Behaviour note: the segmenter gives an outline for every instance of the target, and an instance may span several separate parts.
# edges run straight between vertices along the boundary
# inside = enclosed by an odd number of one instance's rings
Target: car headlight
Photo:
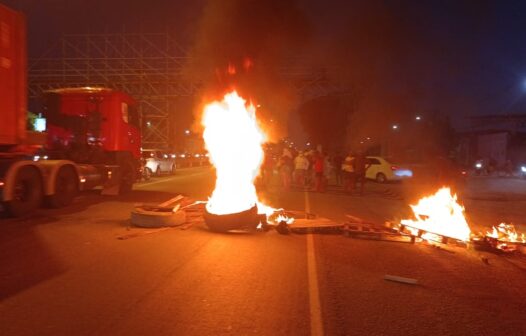
[[[521,166],[521,171],[524,173],[526,173],[526,166]]]
[[[482,163],[477,163],[476,162],[475,167],[479,169],[482,168]]]

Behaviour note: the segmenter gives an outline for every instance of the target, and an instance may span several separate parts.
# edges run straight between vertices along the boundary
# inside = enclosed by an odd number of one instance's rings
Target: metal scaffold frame
[[[164,148],[169,146],[172,129],[169,123],[169,115],[177,112],[176,98],[194,95],[200,85],[183,80],[182,70],[188,59],[187,52],[176,43],[173,37],[166,33],[127,33],[87,34],[63,35],[58,43],[51,48],[41,57],[29,61],[29,95],[31,100],[37,98],[46,90],[61,87],[102,86],[125,91],[138,100],[143,123],[149,125],[143,128],[143,148]]]
[[[143,124],[143,148],[160,149],[173,147],[175,116],[179,113],[191,113],[191,111],[180,111],[177,102],[179,98],[194,96],[200,89],[199,80],[189,81],[182,76],[184,67],[190,59],[187,52],[176,41],[174,37],[167,33],[141,33],[119,32],[121,33],[73,34],[63,35],[58,42],[39,58],[29,60],[29,99],[37,99],[46,90],[65,87],[102,86],[124,91],[134,97],[139,103],[139,110]],[[302,101],[330,94],[347,94],[348,88],[327,78],[325,71],[302,65],[302,59],[288,59],[286,64],[278,69],[282,78],[291,85]]]

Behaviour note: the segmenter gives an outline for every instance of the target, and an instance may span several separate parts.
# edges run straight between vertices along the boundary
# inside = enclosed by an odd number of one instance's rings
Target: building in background
[[[483,159],[492,160],[499,167],[504,166],[509,159],[515,164],[526,161],[526,114],[509,114],[507,115],[496,115],[474,116],[470,118],[470,127],[461,134],[461,138],[458,150],[458,157],[461,163],[467,165],[471,164],[476,160]]]

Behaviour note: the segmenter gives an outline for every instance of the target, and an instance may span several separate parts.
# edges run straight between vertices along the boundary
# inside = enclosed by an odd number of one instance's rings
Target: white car
[[[366,163],[369,167],[366,172],[366,178],[374,180],[380,183],[384,183],[390,181],[399,181],[404,179],[411,178],[413,174],[412,170],[406,168],[402,168],[397,165],[391,163],[385,159],[381,157],[375,156],[368,156],[366,159]]]
[[[144,160],[144,169],[146,172],[146,174],[154,174],[158,176],[163,173],[167,173],[174,174],[176,170],[176,165],[175,158],[171,155],[160,151],[152,150],[142,150],[142,156]]]

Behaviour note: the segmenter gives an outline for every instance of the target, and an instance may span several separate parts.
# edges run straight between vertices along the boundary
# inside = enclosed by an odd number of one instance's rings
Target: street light
[[[186,129],[188,130],[185,130],[185,134],[188,135],[190,134],[190,130]]]
[[[415,118],[415,120],[420,121],[421,120],[421,116],[418,116],[418,114]]]
[[[151,122],[149,121],[147,121],[146,124],[148,127],[151,127]]]
[[[395,125],[392,125],[392,129],[394,130],[398,130],[399,126],[397,124],[393,124]]]

